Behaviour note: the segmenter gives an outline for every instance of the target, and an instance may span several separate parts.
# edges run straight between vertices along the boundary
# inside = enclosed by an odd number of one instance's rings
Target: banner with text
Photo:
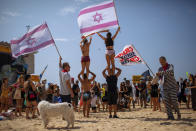
[[[133,45],[128,45],[124,47],[123,51],[116,55],[115,58],[119,59],[119,60],[122,66],[123,65],[128,65],[141,64],[145,64],[145,63],[142,58],[134,47]]]

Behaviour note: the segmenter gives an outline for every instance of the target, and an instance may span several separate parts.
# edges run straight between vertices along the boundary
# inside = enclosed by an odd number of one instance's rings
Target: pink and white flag
[[[134,47],[133,45],[128,45],[124,47],[123,51],[116,55],[115,58],[118,58],[122,66],[123,65],[128,65],[141,64],[145,64],[144,60],[142,58]]]
[[[46,23],[43,24],[38,26],[37,26],[31,29],[22,37],[16,40],[11,40],[11,45],[12,55],[13,57],[17,57],[21,55],[27,54],[38,51],[39,49],[44,48],[55,43],[53,39],[49,29]]]
[[[104,2],[100,4],[96,5],[90,6],[81,10],[78,17],[78,23],[80,30],[80,34],[81,32],[82,36],[87,36],[97,32],[109,29],[118,27],[118,22],[116,14],[113,0],[109,0],[111,1]]]

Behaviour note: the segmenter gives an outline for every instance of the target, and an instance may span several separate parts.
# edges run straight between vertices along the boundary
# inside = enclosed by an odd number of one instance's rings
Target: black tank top
[[[116,76],[114,75],[112,76],[107,76],[106,79],[108,87],[108,92],[112,91],[113,93],[113,91],[117,91],[117,80],[118,80]]]
[[[107,38],[105,41],[106,47],[111,46],[115,45],[114,44],[112,38]]]

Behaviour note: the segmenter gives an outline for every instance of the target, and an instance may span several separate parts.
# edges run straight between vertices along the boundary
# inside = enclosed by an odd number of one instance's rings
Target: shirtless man
[[[91,95],[90,91],[91,87],[91,82],[94,81],[95,77],[96,79],[96,75],[90,71],[89,73],[93,76],[92,77],[91,79],[88,79],[86,72],[84,75],[83,73],[83,80],[81,77],[82,73],[81,72],[78,76],[78,78],[81,83],[81,87],[83,94],[83,114],[85,118],[86,114],[87,111],[87,117],[89,117],[89,113],[91,100]]]
[[[88,41],[85,37],[80,43],[80,47],[82,52],[82,56],[81,61],[82,69],[81,74],[84,74],[84,70],[86,69],[86,74],[88,78],[88,75],[90,71],[89,72],[90,60],[89,53],[89,49],[92,39],[92,37],[90,37],[90,41],[88,43]]]

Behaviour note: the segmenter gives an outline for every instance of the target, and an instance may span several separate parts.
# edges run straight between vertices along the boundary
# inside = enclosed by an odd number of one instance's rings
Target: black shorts
[[[71,95],[60,95],[62,102],[66,102],[71,103]]]
[[[103,102],[107,102],[108,101],[108,97],[107,96],[103,96],[102,101]]]
[[[118,94],[117,91],[115,91],[109,92],[108,90],[108,105],[117,105]]]

